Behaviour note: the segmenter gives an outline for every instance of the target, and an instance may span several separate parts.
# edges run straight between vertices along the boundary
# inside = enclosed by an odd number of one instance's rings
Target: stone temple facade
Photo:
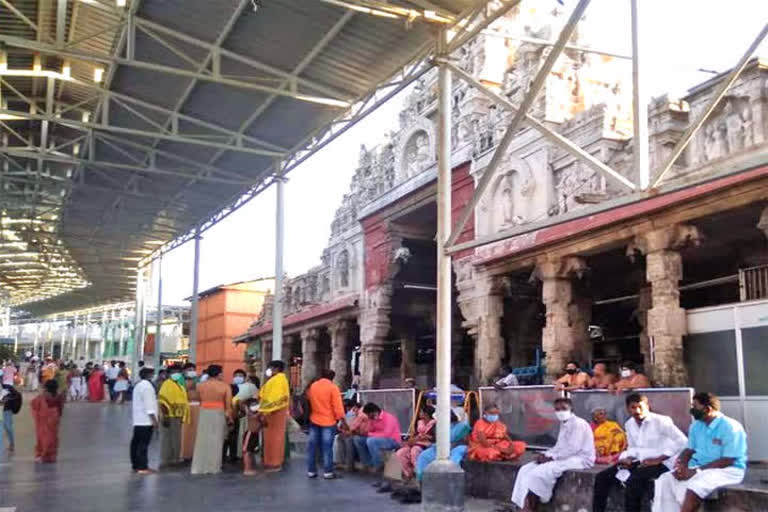
[[[754,59],[672,169],[660,190],[634,194],[581,162],[527,126],[519,130],[459,242],[518,228],[526,233],[454,254],[453,379],[463,387],[486,385],[503,365],[528,366],[543,355],[547,380],[558,374],[569,359],[585,364],[602,360],[615,368],[620,360],[636,360],[658,385],[682,385],[688,382],[684,343],[687,309],[739,301],[739,283],[732,278],[742,269],[768,265],[768,157],[768,63]],[[317,267],[285,281],[283,357],[298,366],[304,384],[323,367],[333,368],[341,385],[356,381],[363,387],[397,387],[403,377],[415,377],[421,387],[434,384],[435,329],[436,127],[436,73],[426,75],[411,91],[400,114],[397,129],[359,150],[354,177],[332,223],[330,240]],[[634,182],[630,64],[624,61],[583,51],[566,50],[556,63],[530,114]],[[455,220],[469,201],[511,117],[454,76],[452,206]],[[490,34],[480,36],[453,57],[460,67],[517,104],[550,49],[539,44],[519,42]],[[686,128],[698,117],[724,76],[715,76],[679,99],[657,98],[649,110],[652,173],[664,163]],[[491,31],[521,33],[529,38],[552,38],[563,20],[559,13],[537,13],[528,0],[496,24]],[[259,319],[237,340],[257,345],[263,362],[271,356],[271,308],[268,303]]]

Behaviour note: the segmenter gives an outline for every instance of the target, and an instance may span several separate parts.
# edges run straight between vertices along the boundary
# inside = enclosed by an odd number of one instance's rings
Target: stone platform
[[[526,453],[520,461],[485,463],[468,461],[463,462],[466,473],[466,494],[475,498],[488,499],[509,503],[515,479],[520,467],[533,459],[534,454]],[[701,509],[708,512],[745,512],[768,511],[768,484],[762,482],[767,476],[764,470],[749,468],[744,484],[721,489],[707,501]],[[592,511],[594,482],[597,474],[608,466],[596,466],[586,470],[565,472],[556,485],[553,498],[550,503],[540,508],[541,511],[552,512],[558,511],[587,512]],[[620,512],[624,510],[622,488],[617,484],[612,490],[608,504],[608,510],[612,512]],[[646,501],[643,510],[649,512],[650,506]]]

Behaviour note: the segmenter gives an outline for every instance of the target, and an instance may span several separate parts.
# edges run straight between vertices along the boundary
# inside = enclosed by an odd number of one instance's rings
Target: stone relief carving
[[[711,115],[698,135],[700,142],[698,146],[700,150],[696,160],[702,162],[712,161],[749,148],[755,145],[755,127],[753,122],[752,109],[749,97],[737,96],[726,96],[721,102],[720,107]]]
[[[400,135],[399,144],[395,149],[395,160],[394,164],[397,174],[397,181],[406,180],[418,174],[435,163],[435,127],[433,121],[420,117],[413,120],[408,128]]]
[[[555,186],[557,203],[553,208],[554,213],[563,214],[574,210],[591,201],[586,197],[595,194],[604,194],[606,190],[606,182],[603,176],[580,161],[575,161],[564,169],[555,172]]]

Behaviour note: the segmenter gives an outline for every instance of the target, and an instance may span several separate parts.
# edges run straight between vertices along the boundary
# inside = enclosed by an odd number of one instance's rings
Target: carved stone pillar
[[[306,329],[301,332],[302,346],[302,358],[301,381],[302,390],[306,388],[310,381],[318,376],[319,369],[317,364],[318,358],[318,343],[320,334],[319,329],[315,328]]]
[[[458,291],[457,301],[464,320],[462,325],[475,342],[474,357],[474,376],[476,385],[487,385],[498,374],[502,361],[505,357],[504,341],[501,334],[501,319],[503,315],[503,296],[497,279],[486,272],[478,271],[470,261],[467,259],[454,262],[454,266],[457,276],[456,284]]]
[[[400,369],[401,381],[407,378],[415,378],[416,352],[416,340],[411,336],[406,335],[401,340],[401,367]]]
[[[591,318],[591,301],[579,296],[574,286],[574,281],[580,278],[587,269],[585,261],[577,257],[571,256],[560,259],[539,261],[534,274],[542,281],[542,300],[546,308],[546,322],[542,332],[542,348],[546,355],[546,377],[548,381],[554,380],[561,372],[568,360],[577,360],[582,363],[589,358],[590,349],[588,328]]]
[[[636,312],[638,322],[641,326],[642,330],[639,336],[639,344],[641,353],[642,353],[647,366],[646,371],[650,380],[652,370],[650,367],[650,362],[652,358],[651,351],[650,339],[647,333],[648,317],[648,312],[652,306],[652,291],[650,286],[644,286],[639,290],[638,297],[638,302]]]
[[[329,325],[329,330],[331,338],[331,357],[330,368],[335,372],[336,376],[335,380],[342,390],[348,389],[351,384],[352,375],[351,372],[351,349],[350,336],[351,326],[349,320],[339,320]]]
[[[675,225],[651,231],[637,236],[635,242],[637,249],[646,255],[646,278],[651,288],[651,307],[647,313],[646,335],[649,341],[649,356],[646,367],[657,385],[666,386],[686,386],[688,382],[686,369],[683,363],[683,337],[687,332],[687,320],[685,310],[680,307],[679,294],[679,282],[682,277],[682,261],[679,249],[690,243],[698,244],[702,236],[695,227],[683,225]]]
[[[361,368],[360,385],[361,389],[374,389],[378,387],[381,374],[381,356],[389,334],[392,290],[391,284],[383,284],[371,288],[365,292],[364,302],[365,306],[360,313]]]

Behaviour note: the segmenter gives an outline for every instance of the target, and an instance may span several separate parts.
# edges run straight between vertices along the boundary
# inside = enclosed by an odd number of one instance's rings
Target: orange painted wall
[[[245,344],[234,345],[232,339],[246,331],[251,324],[258,316],[262,308],[266,296],[272,290],[272,279],[225,286],[209,295],[200,298],[199,305],[197,356],[196,363],[200,371],[213,363],[223,366],[225,379],[229,381],[235,369],[243,368]]]

